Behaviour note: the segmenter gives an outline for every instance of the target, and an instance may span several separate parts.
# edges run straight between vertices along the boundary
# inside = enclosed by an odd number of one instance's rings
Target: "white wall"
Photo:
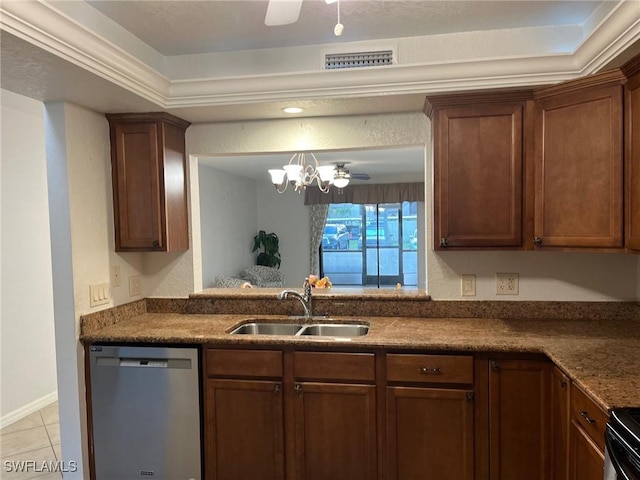
[[[258,211],[257,230],[264,230],[268,233],[273,231],[278,235],[282,262],[280,269],[284,277],[286,286],[295,287],[300,287],[305,279],[309,274],[310,261],[309,256],[310,235],[309,216],[309,209],[304,204],[304,194],[299,195],[289,190],[283,194],[278,194],[270,182],[266,181],[256,185],[258,204]]]
[[[256,228],[258,215],[257,208],[256,182],[251,179],[232,174],[201,164],[199,168],[200,196],[200,226],[202,236],[205,240],[202,245],[202,265],[203,287],[207,288],[212,286],[216,276],[237,276],[242,269],[255,263],[255,254],[251,253],[253,238],[257,232]]]
[[[53,299],[50,235],[49,228],[45,148],[44,111],[43,103],[3,90],[0,94],[1,128],[0,202],[1,206],[1,304],[0,327],[1,331],[0,368],[2,381],[0,411],[1,427],[36,411],[57,398],[55,359]]]

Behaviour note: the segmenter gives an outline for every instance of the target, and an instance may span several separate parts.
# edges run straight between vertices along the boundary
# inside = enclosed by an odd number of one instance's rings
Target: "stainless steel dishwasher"
[[[197,348],[132,347],[128,346],[101,346],[95,345],[90,347],[90,365],[93,441],[96,480],[162,479],[167,480],[202,479],[199,360]]]

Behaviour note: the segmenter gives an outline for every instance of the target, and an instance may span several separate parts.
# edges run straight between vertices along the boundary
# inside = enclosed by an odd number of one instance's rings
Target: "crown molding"
[[[45,2],[25,1],[8,1],[0,3],[0,28],[17,37],[136,94],[145,99],[164,107],[166,103],[170,85],[169,79],[125,51],[102,38]]]
[[[640,1],[622,0],[572,54],[552,54],[544,56],[469,60],[432,64],[397,65],[345,71],[319,71],[231,77],[172,80],[66,15],[47,2],[1,2],[0,7],[0,28],[166,109],[210,106],[298,99],[422,93],[440,93],[497,88],[529,87],[569,80],[593,73],[640,38]]]

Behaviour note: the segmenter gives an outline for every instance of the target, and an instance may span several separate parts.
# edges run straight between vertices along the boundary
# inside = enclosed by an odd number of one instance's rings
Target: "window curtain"
[[[328,193],[323,193],[316,187],[310,187],[305,190],[305,205],[316,205],[320,204],[324,205],[345,203],[358,204],[372,204],[414,202],[424,202],[425,198],[424,185],[423,181],[414,183],[404,183],[361,185],[349,185],[340,193],[339,189],[332,187]]]
[[[329,206],[328,204],[309,204],[310,232],[310,274],[319,275],[320,266],[319,251],[328,214]]]

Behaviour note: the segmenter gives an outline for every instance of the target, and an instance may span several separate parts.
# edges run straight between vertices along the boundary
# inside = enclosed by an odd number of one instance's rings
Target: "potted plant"
[[[252,251],[253,252],[261,248],[265,249],[258,255],[256,264],[266,266],[279,268],[281,263],[281,259],[279,251],[279,239],[276,233],[267,233],[262,229],[254,238],[254,245]]]

